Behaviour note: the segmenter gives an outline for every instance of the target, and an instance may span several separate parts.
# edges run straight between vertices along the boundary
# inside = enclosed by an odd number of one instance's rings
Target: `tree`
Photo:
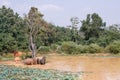
[[[81,21],[82,25],[80,29],[80,31],[84,32],[85,36],[85,40],[89,40],[91,38],[99,38],[101,31],[103,31],[104,27],[105,27],[106,23],[102,21],[102,19],[98,14],[94,13],[92,14],[88,14],[86,20],[83,20]]]
[[[0,7],[0,52],[5,53],[9,52],[13,52],[14,50],[18,50],[24,47],[25,49],[26,47],[26,39],[24,29],[25,31],[23,19],[18,15],[20,14],[15,13],[12,9],[8,8],[7,8],[4,6],[3,5],[1,9]],[[21,45],[25,44],[24,45],[24,46]]]
[[[27,17],[26,15],[25,18],[26,25],[28,28],[28,32],[29,36],[28,34],[29,38],[29,49],[32,53],[32,54],[33,59],[36,55],[37,48],[36,45],[36,40],[38,36],[40,29],[43,25],[44,24],[44,20],[42,19],[43,15],[43,14],[40,13],[37,8],[33,7],[32,6],[29,12]]]
[[[77,28],[78,30],[79,18],[77,17],[72,17],[70,20],[72,24],[70,27],[71,27],[72,39],[73,42],[77,42],[78,31]]]
[[[50,46],[54,41],[55,43],[55,26],[54,25],[50,23],[44,22],[47,26],[45,28],[44,25],[40,31],[39,38],[39,39],[41,42],[43,46]],[[39,42],[38,41],[38,43],[39,43]]]

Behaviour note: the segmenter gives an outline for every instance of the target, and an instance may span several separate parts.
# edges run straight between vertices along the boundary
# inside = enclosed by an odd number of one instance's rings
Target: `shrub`
[[[41,46],[40,50],[39,48],[40,53],[46,53],[50,52],[50,47],[46,46]]]
[[[76,48],[77,50],[76,46],[78,46],[73,42],[63,42],[61,48],[61,50],[67,54],[75,54],[76,52]]]
[[[28,52],[27,52],[23,54],[19,57],[23,60],[27,58],[31,58],[33,56]]]
[[[107,46],[106,49],[107,52],[114,53],[115,54],[120,53],[120,41],[114,41],[114,42]]]
[[[8,58],[14,58],[14,55],[11,53],[5,53],[7,54],[3,55],[3,57]]]
[[[5,60],[5,61],[9,60],[13,60],[14,59],[14,55],[10,53],[7,53],[5,54],[1,56],[0,55],[0,60]]]
[[[99,38],[97,41],[97,44],[101,45],[99,46],[105,47],[109,44],[110,40],[108,38],[104,37],[101,37],[103,38]]]
[[[2,56],[0,56],[0,62],[2,60]]]
[[[80,53],[88,53],[89,51],[88,50],[88,46],[86,45],[81,45],[80,48]]]
[[[50,47],[50,48],[53,52],[62,53],[61,46],[62,45],[52,44]]]
[[[99,53],[103,50],[102,49],[99,45],[95,44],[90,44],[88,47],[88,52],[91,53]]]
[[[85,53],[88,51],[87,48],[88,50],[87,46],[83,45],[76,45],[75,47],[74,54]]]
[[[78,45],[73,42],[64,42],[62,45],[62,51],[68,54],[73,54],[86,53],[99,53],[103,50],[102,49],[99,45],[95,44],[85,45]]]
[[[76,48],[74,52],[76,53],[74,54],[77,54],[81,53],[81,51],[82,45],[77,45],[75,46]]]
[[[55,44],[52,44],[50,47],[52,51],[56,51],[59,45]]]

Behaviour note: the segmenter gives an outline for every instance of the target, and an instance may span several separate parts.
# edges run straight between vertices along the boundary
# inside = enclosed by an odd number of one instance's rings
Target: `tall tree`
[[[28,27],[29,41],[29,48],[32,53],[32,55],[33,59],[36,55],[37,48],[36,45],[36,40],[38,36],[38,34],[40,30],[40,29],[43,25],[44,20],[43,20],[42,16],[43,18],[43,14],[40,13],[37,8],[33,7],[32,6],[29,12],[27,17],[26,15],[25,18],[26,26]]]
[[[88,39],[92,37],[95,38],[99,38],[100,34],[100,32],[105,28],[102,28],[106,25],[105,22],[102,21],[102,19],[98,14],[94,13],[92,14],[88,14],[86,20],[81,21],[82,25],[80,29],[80,31],[84,32],[85,36],[85,39],[88,40],[90,40]]]
[[[78,31],[77,28],[78,30],[79,18],[77,17],[72,17],[70,20],[72,24],[71,27],[72,37],[72,41],[77,42]]]

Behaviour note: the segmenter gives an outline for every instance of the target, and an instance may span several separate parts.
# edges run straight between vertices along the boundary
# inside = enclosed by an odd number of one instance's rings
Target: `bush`
[[[0,56],[0,62],[2,60],[2,56]]]
[[[89,51],[88,50],[88,46],[86,45],[81,45],[80,48],[80,53],[88,53]]]
[[[59,45],[55,44],[52,44],[50,47],[52,51],[56,51]]]
[[[98,53],[102,52],[102,48],[98,45],[97,44],[83,45],[78,45],[73,42],[65,42],[61,45],[63,46],[61,47],[63,52],[65,52],[67,54],[74,54],[87,53]]]
[[[23,60],[27,58],[31,58],[33,56],[28,52],[26,52],[19,57]]]
[[[115,54],[120,53],[120,41],[114,41],[114,42],[107,46],[106,49],[107,52],[114,53]]]
[[[91,53],[99,53],[103,50],[102,49],[99,45],[95,44],[90,44],[88,47],[88,52]]]
[[[82,45],[77,45],[75,46],[76,48],[74,52],[76,54],[82,53],[81,52]]]
[[[87,51],[87,50],[86,46],[80,45],[76,45],[75,47],[74,54],[86,53]]]
[[[7,54],[3,55],[3,57],[8,58],[14,58],[14,55],[11,53],[5,53]]]
[[[50,47],[50,48],[52,51],[53,52],[62,53],[61,46],[56,44],[52,44]]]
[[[9,60],[13,60],[14,59],[14,55],[11,53],[7,53],[5,54],[4,52],[4,55],[0,56],[0,60],[5,60],[5,61]]]
[[[46,46],[41,46],[40,50],[39,48],[40,53],[46,53],[50,52],[50,47]]]
[[[109,44],[110,40],[108,38],[104,37],[100,38],[99,38],[97,42],[97,44],[103,47],[105,47]]]
[[[76,47],[78,46],[73,42],[63,42],[61,48],[61,50],[67,54],[75,54],[77,49]]]

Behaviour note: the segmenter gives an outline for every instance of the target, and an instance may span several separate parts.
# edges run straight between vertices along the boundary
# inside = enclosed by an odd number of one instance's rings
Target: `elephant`
[[[41,61],[42,57],[36,57],[37,61],[37,64],[40,64],[40,59]]]
[[[32,58],[28,58],[24,60],[24,64],[29,65],[33,65],[34,63],[34,62]]]
[[[46,61],[46,57],[44,55],[41,60],[40,58],[40,63],[41,65],[45,65]]]
[[[37,62],[37,58],[35,56],[33,59],[33,64],[35,64],[36,66]]]

